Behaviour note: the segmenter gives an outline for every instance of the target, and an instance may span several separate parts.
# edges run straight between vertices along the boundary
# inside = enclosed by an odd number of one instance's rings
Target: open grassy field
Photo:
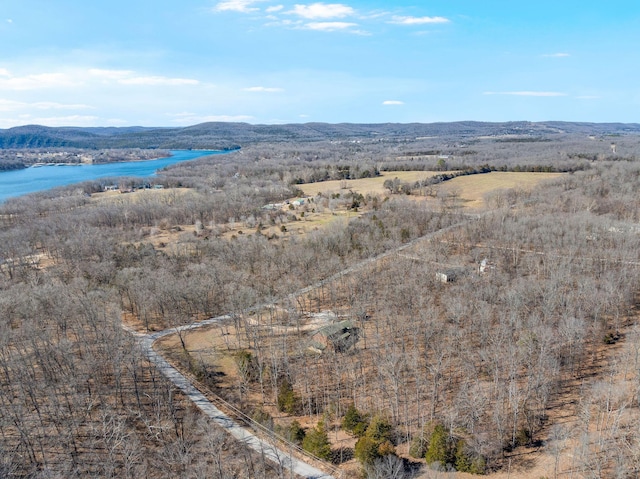
[[[152,199],[156,200],[163,197],[163,201],[169,202],[173,201],[177,197],[186,194],[190,189],[182,187],[180,188],[156,189],[145,189],[137,190],[124,194],[119,191],[106,191],[92,194],[91,197],[93,202],[100,202],[109,201],[121,204],[129,202],[132,204],[137,204]]]
[[[372,178],[366,178],[354,180],[336,180],[297,185],[307,196],[315,196],[319,193],[328,193],[339,192],[342,190],[352,190],[364,195],[369,194],[374,194],[381,195],[388,194],[388,190],[383,187],[384,180],[397,178],[404,182],[415,182],[443,173],[438,171],[383,171],[380,176]]]
[[[467,208],[478,208],[484,206],[484,198],[487,193],[502,189],[510,189],[514,188],[528,190],[533,188],[543,181],[560,177],[566,173],[544,173],[522,172],[493,172],[489,173],[457,177],[439,185],[437,190],[450,193],[456,193],[464,201]]]
[[[488,193],[495,190],[516,188],[528,190],[534,187],[544,180],[556,178],[564,173],[499,172],[490,172],[492,173],[463,176],[456,178],[435,186],[434,192],[455,193],[467,208],[479,208],[484,206],[484,196]],[[308,196],[315,196],[320,193],[329,194],[349,190],[366,195],[388,195],[389,191],[383,186],[385,180],[398,178],[400,181],[412,183],[443,173],[434,171],[385,171],[379,177],[354,180],[336,180],[299,185],[300,189]]]
[[[455,196],[456,207],[471,209],[479,209],[485,207],[485,197],[487,193],[502,189],[531,189],[543,181],[559,177],[562,173],[492,172],[492,173],[472,175],[459,177],[434,186],[431,191],[441,198],[446,198],[447,194]],[[290,212],[296,216],[297,221],[288,222],[283,229],[279,226],[263,226],[260,232],[270,238],[286,239],[326,228],[335,222],[347,222],[367,211],[366,206],[358,211],[348,210],[346,203],[336,202],[334,207],[321,207],[315,203],[308,203],[303,206],[297,206]],[[397,178],[403,182],[413,183],[441,173],[434,171],[388,171],[383,173],[379,177],[354,180],[336,180],[299,185],[306,196],[314,197],[320,194],[328,195],[352,191],[366,195],[389,196],[389,190],[383,187],[384,180]],[[188,194],[189,188],[175,188],[175,189],[141,190],[126,194],[115,192],[105,192],[92,195],[92,200],[98,202],[112,202],[118,204],[138,204],[150,201],[159,201],[171,205],[178,197]],[[194,234],[195,226],[186,224],[171,228],[167,225],[163,227],[151,228],[147,240],[160,250],[179,241],[184,234]],[[222,237],[229,239],[242,234],[254,234],[256,229],[241,222],[225,224]],[[421,196],[419,191],[405,197],[414,200],[435,202],[440,200],[431,196]]]

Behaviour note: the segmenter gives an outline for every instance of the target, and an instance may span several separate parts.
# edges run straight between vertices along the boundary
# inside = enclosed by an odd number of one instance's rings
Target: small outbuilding
[[[359,338],[359,329],[349,320],[344,320],[321,327],[312,334],[308,348],[315,352],[320,353],[329,348],[336,352],[342,352],[346,351],[355,345]]]
[[[463,268],[449,268],[436,272],[436,280],[443,283],[449,283],[454,282],[464,276],[468,272]]]

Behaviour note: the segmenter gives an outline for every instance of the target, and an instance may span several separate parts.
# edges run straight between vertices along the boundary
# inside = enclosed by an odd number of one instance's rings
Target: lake
[[[52,165],[0,172],[0,203],[9,198],[66,185],[108,177],[147,177],[155,175],[156,171],[170,165],[184,161],[193,160],[204,156],[229,153],[229,151],[181,150],[171,150],[171,156],[150,160],[101,164],[96,165],[88,164],[69,166],[58,166]]]

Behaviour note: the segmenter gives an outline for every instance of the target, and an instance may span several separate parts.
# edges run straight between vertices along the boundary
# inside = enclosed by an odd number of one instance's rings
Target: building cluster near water
[[[168,156],[169,152],[162,150],[147,150],[146,149],[110,149],[100,150],[66,149],[62,150],[56,149],[14,149],[0,150],[0,160],[20,163],[25,167],[37,167],[49,165],[67,165],[98,164],[145,160]]]
[[[9,159],[20,160],[25,164],[35,167],[49,165],[64,165],[87,164],[91,164],[95,161],[93,155],[83,152],[82,153],[63,151],[24,151],[18,152],[6,151],[1,153],[4,159]]]
[[[125,185],[123,184],[117,185],[113,184],[104,186],[103,189],[104,192],[109,192],[130,193],[139,190],[148,190],[152,189],[159,190],[164,189],[164,184],[152,184],[148,182],[141,182],[143,183]]]

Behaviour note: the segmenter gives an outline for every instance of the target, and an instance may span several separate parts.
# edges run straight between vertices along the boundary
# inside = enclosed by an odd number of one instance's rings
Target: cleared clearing
[[[364,195],[371,194],[381,195],[388,194],[388,190],[383,187],[384,180],[397,178],[404,182],[414,182],[426,179],[446,172],[438,171],[383,171],[380,176],[372,178],[365,178],[354,180],[335,180],[297,185],[307,196],[315,196],[319,193],[328,193],[339,192],[342,190],[350,190],[360,193]]]
[[[468,208],[478,208],[484,206],[484,196],[490,192],[502,189],[521,189],[528,190],[536,186],[542,181],[557,178],[566,173],[505,172],[491,172],[491,173],[462,176],[434,186],[434,191],[445,193],[454,194],[464,201],[464,206]],[[429,171],[385,171],[379,177],[354,180],[336,180],[298,185],[306,196],[316,196],[321,193],[325,194],[338,193],[349,190],[365,195],[389,195],[389,191],[383,186],[384,180],[397,178],[403,182],[414,183],[447,172]],[[413,194],[410,198],[416,198]]]
[[[169,204],[174,201],[177,197],[188,193],[191,189],[183,187],[178,188],[156,189],[143,189],[125,193],[118,191],[107,191],[94,193],[90,196],[93,202],[111,201],[120,204],[128,202],[132,204],[137,204],[152,199],[157,200],[160,198]]]
[[[560,177],[565,173],[497,172],[463,176],[435,185],[431,189],[432,196],[423,196],[424,192],[414,191],[413,195],[393,195],[419,201],[428,201],[433,202],[455,198],[455,208],[478,209],[485,207],[485,195],[494,191],[512,189],[530,190],[543,181]],[[302,206],[284,206],[282,209],[295,215],[296,219],[283,225],[262,226],[259,232],[269,238],[285,240],[297,236],[303,236],[313,231],[321,230],[336,222],[347,222],[367,211],[366,205],[358,211],[349,210],[346,203],[337,203],[331,208],[325,199],[324,207],[321,203],[307,203]],[[389,191],[383,186],[384,180],[397,178],[403,182],[414,183],[442,173],[434,171],[388,171],[383,173],[379,177],[354,180],[336,180],[298,185],[307,197],[316,197],[319,193],[327,196],[337,193],[344,197],[350,191],[365,195],[389,196]],[[129,203],[134,204],[149,201],[160,201],[170,205],[180,196],[188,194],[190,190],[185,188],[142,190],[126,194],[115,192],[105,192],[92,195],[93,201],[110,201],[119,204]],[[192,236],[195,232],[194,225],[166,225],[150,228],[146,240],[159,249],[163,249],[170,245],[180,243],[182,238]],[[241,222],[224,224],[222,237],[228,239],[244,234],[256,234],[256,227]]]
[[[567,173],[547,173],[525,172],[491,172],[491,173],[471,175],[458,177],[438,185],[438,190],[444,192],[458,194],[462,200],[466,202],[465,207],[474,208],[484,206],[484,196],[488,193],[496,190],[505,189],[518,189],[529,190],[546,180],[555,179]]]

